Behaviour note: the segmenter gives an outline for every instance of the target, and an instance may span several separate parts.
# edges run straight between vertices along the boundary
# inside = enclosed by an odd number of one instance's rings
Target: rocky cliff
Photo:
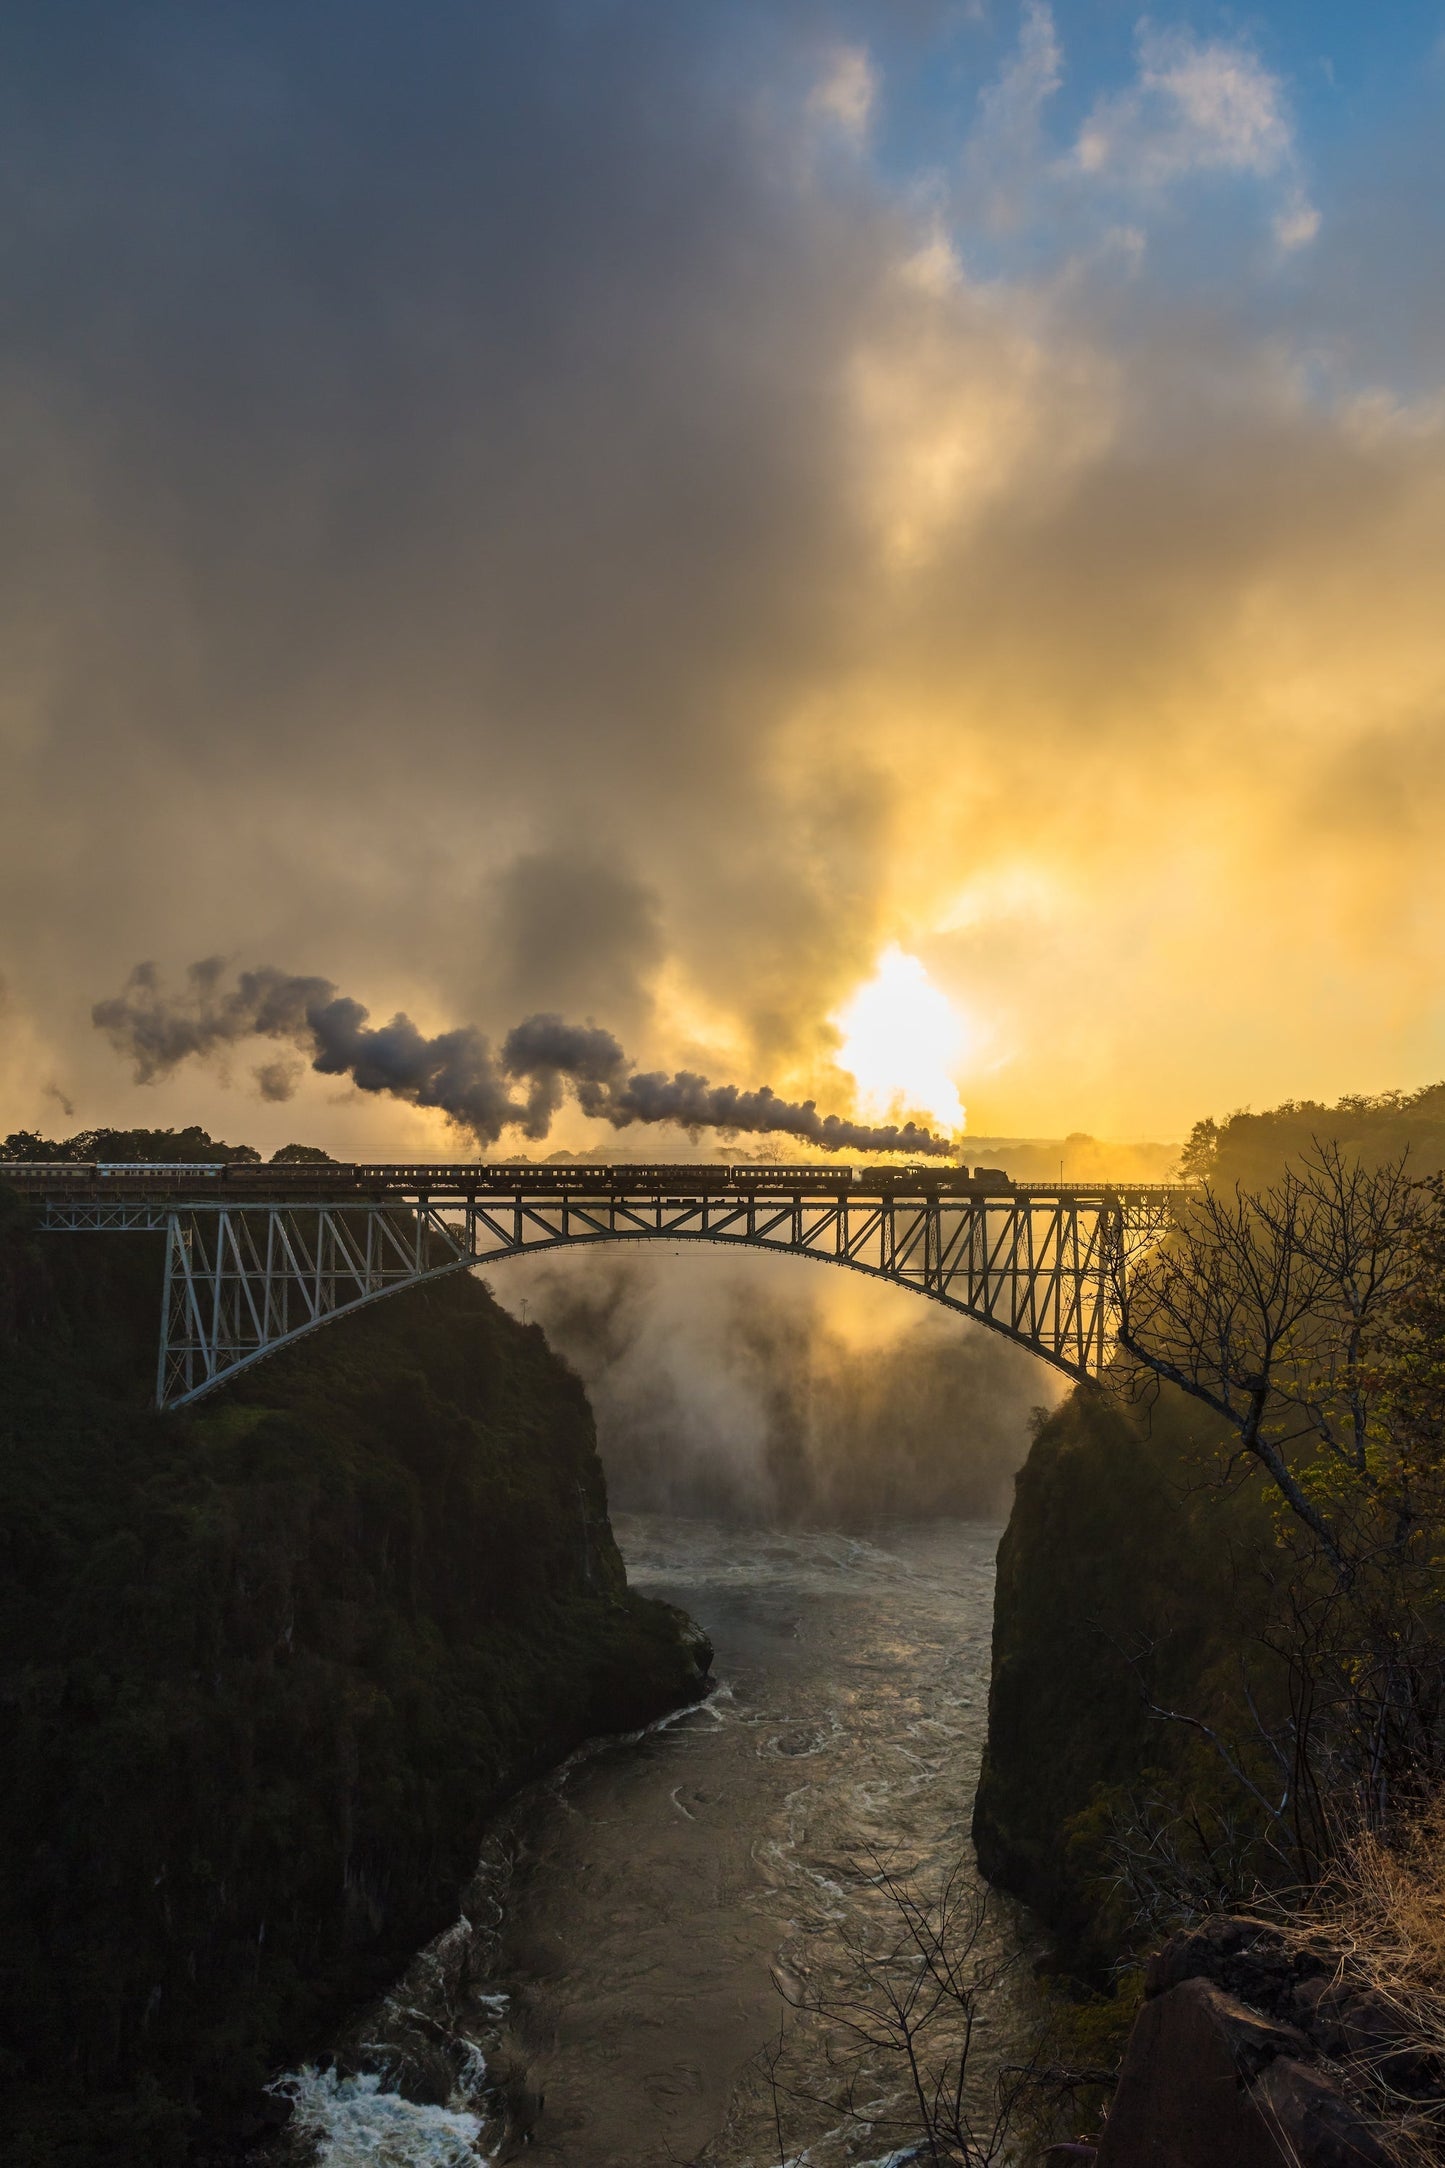
[[[1230,1901],[1272,1872],[1250,1854],[1251,1835],[1203,1725],[1247,1748],[1257,1727],[1242,1692],[1271,1693],[1267,1623],[1289,1566],[1275,1539],[1272,1495],[1236,1456],[1236,1442],[1199,1403],[1167,1387],[1150,1406],[1130,1405],[1105,1387],[1079,1387],[1041,1427],[1017,1483],[1013,1512],[999,1554],[988,1743],[973,1827],[983,1870],[1043,1914],[1073,1970],[1104,1972],[1130,1935],[1146,1950],[1151,1893],[1143,1878],[1124,1889],[1115,1835],[1123,1824],[1146,1822],[1179,1850],[1159,1867],[1160,1915],[1169,1916],[1167,1872],[1194,1882],[1178,1912]],[[1261,1189],[1327,1145],[1370,1168],[1407,1153],[1410,1173],[1424,1178],[1445,1164],[1445,1084],[1414,1093],[1345,1098],[1332,1107],[1305,1101],[1195,1125],[1184,1165],[1222,1191]]]
[[[698,1655],[681,1615],[631,1594],[611,1535],[590,1412],[580,1386],[535,1329],[518,1326],[467,1276],[394,1297],[301,1343],[192,1411],[158,1416],[147,1404],[159,1297],[160,1255],[152,1238],[39,1236],[0,1191],[0,1766],[0,2152],[28,2168],[181,2161],[243,2126],[260,2081],[280,2060],[320,2046],[341,2009],[383,1982],[449,1914],[489,1810],[515,1784],[590,1733],[636,1725],[701,1689]]]
[[[1234,1656],[1262,1590],[1255,1573],[1269,1533],[1259,1499],[1203,1480],[1216,1436],[1206,1415],[1172,1392],[1148,1410],[1131,1409],[1098,1388],[1080,1388],[1040,1425],[1017,1483],[1014,1509],[998,1555],[988,1740],[973,1818],[980,1865],[991,1880],[1025,1899],[1050,1927],[1069,1970],[1102,1977],[1118,1957],[1127,1932],[1126,1905],[1110,1855],[1111,1828],[1145,1802],[1188,1801],[1205,1819],[1222,1792],[1220,1766],[1196,1729],[1161,1712],[1207,1720],[1237,1693]]]
[[[1225,1761],[1255,1780],[1277,1781],[1268,1746],[1311,1679],[1276,1629],[1289,1614],[1295,1564],[1276,1534],[1276,1503],[1201,1405],[1166,1387],[1149,1407],[1081,1387],[1037,1430],[999,1556],[988,1742],[973,1824],[980,1862],[990,1878],[1028,1900],[1052,1931],[1063,1970],[1098,1987],[1141,1967],[1176,1925],[1240,1907],[1262,1887],[1289,1890],[1292,1877]],[[1233,1943],[1210,1953],[1206,1938],[1146,1967],[1147,1997],[1131,2036],[1100,2162],[1112,2168],[1195,2168],[1195,2163],[1293,2158],[1314,2168],[1377,2160],[1397,2141],[1349,2038],[1345,1968],[1275,1976],[1262,1942],[1246,1967]],[[1196,1125],[1184,1165],[1220,1189],[1260,1189],[1328,1144],[1370,1168],[1409,1152],[1408,1172],[1428,1177],[1445,1157],[1445,1088],[1285,1107]],[[1381,2030],[1383,2067],[1421,2072]],[[1421,2081],[1438,2100],[1441,2070],[1434,2060]],[[1108,2022],[1127,2020],[1133,1995],[1119,1995]],[[1101,2072],[1113,2056],[1087,2057]]]

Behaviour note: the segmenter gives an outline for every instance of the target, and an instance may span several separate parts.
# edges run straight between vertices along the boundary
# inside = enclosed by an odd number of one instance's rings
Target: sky
[[[0,17],[0,461],[0,1129],[201,1122],[226,1138],[395,1155],[477,1148],[419,1095],[314,1070],[307,1033],[205,1035],[156,1063],[91,1018],[132,980],[186,1016],[247,971],[309,976],[370,1013],[491,1047],[539,1011],[612,1033],[633,1066],[776,1092],[846,1118],[921,1116],[948,1132],[1170,1139],[1239,1105],[1422,1085],[1445,1075],[1445,4],[1128,7],[1111,0],[453,0],[18,5]],[[552,1118],[542,1150],[616,1139],[564,1091]],[[630,1136],[642,1157],[687,1142],[668,1124]]]

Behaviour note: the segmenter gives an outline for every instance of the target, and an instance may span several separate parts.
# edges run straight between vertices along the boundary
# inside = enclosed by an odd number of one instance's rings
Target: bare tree
[[[826,2092],[783,2082],[782,2048],[766,2057],[780,2161],[785,2163],[783,2108],[785,2100],[863,2129],[876,2141],[883,2134],[911,2159],[958,2168],[985,2168],[1002,2157],[1016,2105],[1035,2075],[1032,2063],[979,2074],[976,2053],[982,2028],[1014,1959],[989,1945],[990,1900],[961,1861],[931,1894],[913,1871],[869,1850],[855,1866],[855,1877],[881,1908],[888,1930],[881,1936],[860,1925],[838,1939],[835,1923],[827,1935],[829,1958],[822,1976],[805,1979],[776,1977],[777,1990],[792,2009],[820,2021],[832,2083]]]
[[[1167,1239],[1143,1255],[1116,1252],[1113,1295],[1117,1316],[1117,1381],[1136,1393],[1170,1382],[1222,1417],[1338,1576],[1347,1581],[1383,1534],[1397,1549],[1406,1545],[1423,1509],[1415,1463],[1391,1449],[1381,1359],[1389,1327],[1417,1272],[1421,1188],[1407,1179],[1404,1156],[1371,1171],[1325,1143],[1266,1192],[1225,1194],[1206,1187],[1183,1201]]]
[[[1151,1706],[1151,1714],[1206,1738],[1256,1811],[1267,1845],[1293,1857],[1307,1880],[1333,1851],[1352,1815],[1377,1823],[1394,1802],[1445,1776],[1445,1581],[1439,1567],[1445,1511],[1439,1424],[1428,1421],[1435,1312],[1422,1295],[1445,1270],[1441,1187],[1408,1180],[1404,1156],[1369,1171],[1333,1145],[1316,1145],[1311,1156],[1262,1193],[1197,1191],[1182,1204],[1170,1234],[1148,1253],[1115,1256],[1116,1384],[1137,1399],[1170,1383],[1215,1413],[1238,1441],[1222,1462],[1224,1475],[1254,1465],[1282,1504],[1279,1551],[1259,1567],[1269,1585],[1268,1622],[1256,1633],[1261,1691],[1245,1677],[1233,1712],[1245,1727],[1229,1739],[1199,1713]]]

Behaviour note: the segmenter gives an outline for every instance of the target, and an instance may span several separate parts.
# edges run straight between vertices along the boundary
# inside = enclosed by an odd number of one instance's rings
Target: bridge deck
[[[340,1316],[426,1279],[560,1247],[619,1241],[697,1242],[783,1253],[861,1271],[937,1301],[1017,1341],[1076,1379],[1098,1376],[1107,1359],[1113,1280],[1129,1249],[1165,1233],[1180,1185],[1015,1183],[999,1170],[967,1167],[661,1163],[487,1162],[160,1164],[154,1163],[0,1162],[0,1178],[34,1202],[43,1232],[160,1235],[166,1243],[156,1398],[160,1406],[184,1406],[282,1346]]]
[[[70,1202],[141,1202],[303,1205],[307,1203],[472,1202],[484,1198],[707,1198],[775,1196],[853,1200],[1017,1198],[1024,1201],[1127,1204],[1162,1199],[1185,1190],[1182,1184],[1016,1182],[996,1172],[963,1168],[669,1164],[486,1162],[158,1164],[0,1161],[0,1181],[31,1197]]]

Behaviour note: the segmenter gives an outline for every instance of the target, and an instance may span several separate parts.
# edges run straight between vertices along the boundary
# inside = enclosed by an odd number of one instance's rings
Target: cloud
[[[1273,221],[1280,247],[1296,248],[1316,238],[1320,216],[1306,199],[1298,172],[1298,147],[1284,85],[1247,45],[1220,40],[1201,41],[1185,30],[1162,31],[1145,22],[1138,33],[1136,80],[1128,90],[1101,94],[1080,126],[1071,163],[1078,174],[1153,196],[1190,177],[1228,175],[1285,181],[1288,196]]]
[[[38,1126],[51,1076],[97,1121],[169,1120],[356,1153],[445,1149],[445,1111],[303,1066],[290,1104],[256,1099],[249,1066],[182,1057],[137,1086],[88,1019],[139,956],[317,957],[385,1019],[465,1020],[495,1053],[519,1018],[551,1013],[608,1031],[643,1076],[766,1079],[789,1105],[850,1106],[830,1024],[896,941],[980,1024],[988,1060],[958,1080],[976,1126],[1000,1132],[1179,1135],[1207,1105],[1420,1081],[1437,1072],[1440,762],[1426,726],[1445,701],[1438,572],[1445,531],[1437,340],[1419,339],[1403,391],[1391,372],[1435,286],[1428,136],[1352,254],[1342,211],[1305,250],[1310,157],[1282,80],[1244,46],[1150,32],[1126,82],[1090,75],[1087,40],[1037,7],[975,116],[1008,183],[998,206],[905,166],[889,98],[919,57],[899,9],[438,7],[415,37],[382,10],[300,3],[256,14],[88,8],[84,82],[57,16],[12,43],[0,82],[10,312],[0,414],[13,517],[0,537],[0,927],[24,1018],[0,1050],[13,1119]],[[1347,810],[1353,748],[1409,743],[1411,823],[1391,853],[1318,812]],[[876,91],[866,137],[846,158],[818,158],[819,20],[832,48],[865,50]],[[1058,75],[1102,134],[1094,175],[1064,154]],[[569,1085],[550,1134],[570,1148],[597,1137]],[[1168,250],[1108,235],[1155,236],[1161,190],[1173,206]],[[1295,264],[1257,245],[1260,205]]]
[[[1318,237],[1322,218],[1317,209],[1301,196],[1296,195],[1276,214],[1273,225],[1275,236],[1281,248],[1287,251],[1306,246]]]
[[[1145,24],[1139,34],[1137,82],[1129,91],[1100,97],[1080,130],[1075,155],[1084,173],[1120,172],[1148,187],[1190,172],[1227,171],[1266,177],[1279,172],[1294,156],[1294,139],[1280,84],[1247,48],[1220,41],[1200,43],[1185,31],[1161,32]]]
[[[527,1006],[579,1010],[605,1017],[620,1032],[648,1026],[653,1020],[652,986],[666,959],[666,943],[658,895],[622,868],[599,859],[582,843],[523,853],[497,875],[486,903],[489,950],[495,967],[477,970],[477,994],[508,1011]]]
[[[970,215],[997,232],[1017,229],[1033,207],[1044,166],[1043,117],[1064,79],[1064,57],[1051,8],[1041,0],[1028,0],[1021,12],[1018,45],[995,79],[979,93],[975,120],[965,148],[964,162]]]
[[[826,70],[814,87],[808,101],[810,110],[835,125],[844,135],[860,145],[866,139],[877,92],[877,77],[868,51],[862,46],[846,45],[837,48],[831,56]]]

